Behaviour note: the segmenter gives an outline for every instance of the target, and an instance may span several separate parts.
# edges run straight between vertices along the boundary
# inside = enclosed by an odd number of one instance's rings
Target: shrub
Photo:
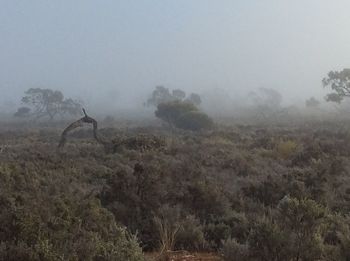
[[[313,200],[307,199],[299,199],[286,197],[281,200],[278,207],[279,213],[279,222],[288,232],[291,239],[289,245],[291,248],[291,255],[294,257],[298,257],[302,260],[319,260],[323,252],[323,240],[321,237],[321,227],[325,224],[326,210],[324,207]]]
[[[197,130],[205,128],[210,128],[213,126],[213,122],[208,115],[199,111],[197,107],[193,103],[176,100],[177,101],[166,102],[168,103],[162,103],[157,106],[157,110],[155,112],[156,117],[160,118],[166,122],[171,126],[172,126],[184,129],[193,130]]]
[[[181,249],[193,250],[197,250],[197,251],[205,248],[206,246],[206,242],[203,231],[203,226],[201,225],[199,220],[193,215],[188,215],[182,222],[182,226],[178,233],[177,238],[176,248]]]
[[[242,244],[238,243],[236,239],[228,238],[222,242],[223,247],[222,245],[221,253],[225,261],[248,261],[249,259],[249,252],[248,245],[246,244]]]
[[[181,115],[175,123],[177,127],[184,129],[196,131],[202,129],[208,129],[212,128],[214,124],[212,119],[206,114],[198,111],[190,111]]]
[[[29,114],[31,110],[30,108],[26,107],[20,107],[14,115],[16,117],[24,117],[29,116]]]
[[[156,117],[157,117],[165,121],[171,125],[176,125],[176,123],[179,117],[183,114],[190,111],[198,111],[197,107],[194,104],[186,102],[182,102],[177,100],[175,101],[164,103],[162,103],[157,106],[157,110],[155,112]]]
[[[269,218],[263,218],[257,222],[252,229],[251,233],[248,240],[251,254],[259,260],[269,261],[272,260],[288,260],[288,249],[289,245],[288,238],[288,234],[279,227],[277,223]]]
[[[293,141],[287,140],[289,141],[283,141],[277,144],[276,149],[277,152],[279,156],[285,159],[287,159],[289,158],[296,152],[297,148],[297,143]]]

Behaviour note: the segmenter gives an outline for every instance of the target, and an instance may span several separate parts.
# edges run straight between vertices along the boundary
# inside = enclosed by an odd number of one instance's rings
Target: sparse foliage
[[[159,104],[172,102],[177,101],[185,101],[189,103],[193,103],[194,105],[199,106],[201,102],[201,97],[197,94],[193,93],[192,92],[190,96],[186,98],[186,94],[183,90],[179,89],[172,90],[172,92],[167,88],[163,86],[156,86],[155,90],[152,93],[151,97],[148,99],[146,104],[149,106],[153,106],[157,107]]]
[[[319,101],[313,97],[310,98],[305,101],[305,106],[308,108],[316,108],[320,105],[320,101]]]
[[[62,92],[49,89],[33,88],[29,88],[25,93],[26,94],[22,99],[22,103],[32,108],[32,115],[37,119],[45,117],[49,117],[50,120],[54,119],[58,115],[62,116],[67,115],[78,115],[81,110],[81,103],[70,98],[64,99]]]
[[[341,71],[330,71],[327,76],[322,81],[324,87],[330,87],[334,92],[331,93],[326,96],[326,101],[336,102],[337,103],[341,103],[342,100],[347,97],[350,97],[350,69],[345,68]]]

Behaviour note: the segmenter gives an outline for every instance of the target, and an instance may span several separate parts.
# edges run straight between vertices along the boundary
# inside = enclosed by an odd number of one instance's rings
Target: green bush
[[[176,100],[177,101],[166,102],[168,103],[162,103],[157,106],[157,110],[155,112],[156,117],[157,117],[163,120],[173,126],[176,126],[176,122],[177,122],[180,116],[187,112],[192,111],[198,111],[198,108],[192,103],[184,102]]]
[[[296,151],[298,146],[296,142],[289,140],[287,141],[282,141],[278,143],[276,147],[276,151],[278,156],[284,159],[287,159],[291,157]]]
[[[168,103],[162,103],[157,106],[157,110],[155,112],[156,117],[160,118],[169,124],[170,126],[179,128],[184,129],[197,131],[197,130],[210,128],[214,125],[212,120],[209,116],[204,113],[199,111],[198,109],[193,103],[176,100],[177,101],[166,102]]]
[[[206,114],[198,111],[190,111],[183,114],[179,117],[175,123],[177,127],[184,129],[190,130],[197,131],[201,129],[208,129],[212,128],[214,124],[212,119]]]

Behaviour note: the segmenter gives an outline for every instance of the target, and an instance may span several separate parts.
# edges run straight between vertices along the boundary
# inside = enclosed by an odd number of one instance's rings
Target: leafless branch
[[[84,108],[83,112],[85,116],[78,120],[72,123],[66,128],[64,130],[61,135],[61,138],[59,143],[58,148],[62,148],[65,144],[67,139],[67,134],[73,130],[77,128],[82,127],[85,123],[94,125],[93,126],[93,136],[97,142],[104,146],[106,149],[110,147],[111,143],[109,142],[104,141],[98,134],[98,125],[96,120],[87,115],[87,114]]]

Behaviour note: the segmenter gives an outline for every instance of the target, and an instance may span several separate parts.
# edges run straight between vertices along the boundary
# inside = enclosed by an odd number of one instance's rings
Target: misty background
[[[291,1],[269,0],[262,1],[224,0],[217,1],[207,0],[156,0],[140,1],[132,0],[118,1],[62,0],[58,1],[36,0],[0,0],[0,107],[14,110],[19,103],[24,91],[32,87],[50,88],[60,90],[68,97],[81,99],[89,109],[144,109],[143,103],[157,84],[172,89],[182,89],[188,92],[197,92],[203,96],[215,93],[218,88],[233,100],[240,101],[252,90],[262,87],[277,89],[283,96],[284,105],[302,102],[308,97],[314,96],[321,100],[327,91],[322,89],[321,80],[331,70],[339,70],[349,65],[350,57],[349,12],[350,2],[345,0],[328,1],[324,0]]]

